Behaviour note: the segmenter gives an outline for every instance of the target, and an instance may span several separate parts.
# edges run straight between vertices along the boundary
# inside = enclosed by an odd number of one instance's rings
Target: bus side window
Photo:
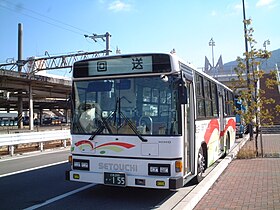
[[[212,82],[211,85],[211,91],[212,99],[213,115],[214,117],[218,117],[218,110],[217,106],[218,104],[217,100],[218,102],[217,86],[216,84]]]
[[[205,103],[203,91],[203,77],[199,75],[196,75],[196,92],[197,108],[197,113],[199,118],[205,117]]]
[[[209,116],[213,116],[212,101],[211,88],[211,84],[209,80],[208,79],[204,79],[204,86],[205,102],[206,116],[209,117]]]

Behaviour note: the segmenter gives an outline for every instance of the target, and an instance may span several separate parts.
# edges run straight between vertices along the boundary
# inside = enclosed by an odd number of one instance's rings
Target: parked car
[[[61,122],[60,118],[55,116],[56,117],[45,117],[43,120],[43,124],[46,125],[60,125],[61,123]]]
[[[53,117],[52,120],[52,125],[60,125],[61,123],[61,119],[60,121],[59,117]]]
[[[43,124],[46,125],[51,125],[52,124],[52,120],[51,117],[45,117],[43,120]]]

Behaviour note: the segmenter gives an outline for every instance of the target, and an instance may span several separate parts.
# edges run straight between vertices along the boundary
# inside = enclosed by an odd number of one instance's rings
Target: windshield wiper
[[[108,128],[106,129],[110,132],[108,133],[112,133],[112,131],[110,127],[107,122],[112,115],[116,113],[115,111],[113,112],[104,120],[103,120],[101,116],[101,125],[98,126],[97,130],[95,130],[89,139],[89,140],[93,140],[95,136],[101,133],[104,129],[104,128]]]
[[[119,115],[119,121],[121,117],[122,117],[131,129],[137,136],[142,142],[146,142],[149,141],[142,136],[141,135],[137,129],[133,124],[132,121],[123,114],[120,109],[120,99],[118,98],[117,97],[115,109],[104,121],[101,117],[101,123],[102,123],[98,128],[92,135],[89,139],[89,140],[93,140],[95,136],[99,134],[106,128],[108,129],[109,133],[113,133],[112,132],[109,125],[108,126],[108,121],[114,114],[114,124],[116,124],[117,119],[117,112]],[[118,121],[117,124],[119,123]]]
[[[118,109],[119,115],[122,116],[131,129],[138,137],[142,142],[147,142],[147,139],[143,138],[135,126],[134,126],[132,121],[124,115],[121,111],[121,99],[123,98],[127,100],[127,101],[131,103],[130,101],[123,96],[124,97],[120,97],[122,98],[117,99]]]
[[[133,124],[132,121],[128,118],[121,112],[122,117],[123,117],[131,129],[138,137],[142,142],[146,142],[149,141],[142,136],[141,135],[137,129]]]

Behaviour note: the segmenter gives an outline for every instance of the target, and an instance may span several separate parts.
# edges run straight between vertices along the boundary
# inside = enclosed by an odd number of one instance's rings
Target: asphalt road
[[[70,169],[70,165],[66,162],[69,152],[68,150],[49,153],[30,154],[17,157],[0,159],[0,210],[27,209],[100,209],[104,210],[109,209],[162,209],[166,207],[170,209],[184,196],[186,192],[191,190],[194,186],[187,187],[174,192],[167,190],[161,190],[134,188],[129,188],[111,187],[100,185],[71,182],[65,180],[65,171]]]
[[[27,210],[36,209],[94,209],[100,209],[104,210],[109,209],[120,209],[124,210],[129,209],[158,209],[160,210],[181,208],[184,201],[191,196],[196,196],[192,192],[205,187],[198,185],[198,187],[190,183],[186,186],[175,191],[150,189],[113,187],[84,183],[71,182],[65,180],[65,171],[70,169],[70,165],[67,161],[69,153],[69,147],[68,149],[40,152],[21,155],[14,157],[0,157],[0,210],[27,209]],[[215,164],[207,169],[205,175],[220,169],[216,167],[223,160],[218,160]],[[210,176],[204,179],[201,184],[209,178]]]

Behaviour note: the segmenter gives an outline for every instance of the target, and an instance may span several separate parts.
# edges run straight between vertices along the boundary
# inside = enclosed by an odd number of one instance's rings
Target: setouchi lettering
[[[98,167],[100,170],[119,171],[132,172],[137,172],[137,165],[135,164],[129,164],[113,163],[100,163],[99,162]]]

